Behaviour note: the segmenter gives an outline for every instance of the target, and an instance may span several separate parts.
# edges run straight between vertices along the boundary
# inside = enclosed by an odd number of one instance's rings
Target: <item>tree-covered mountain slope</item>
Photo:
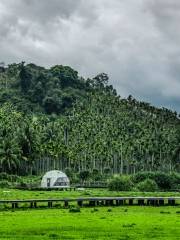
[[[77,99],[81,99],[85,94],[88,87],[87,81],[82,78],[78,77],[78,73],[71,68],[67,66],[55,66],[49,69],[37,66],[33,64],[29,64],[25,66],[24,63],[19,64],[14,64],[10,65],[6,68],[1,67],[0,70],[0,103],[10,102],[14,104],[18,110],[28,113],[33,112],[41,112],[49,114],[53,113],[60,114],[65,112],[65,110],[71,107],[73,102]]]
[[[141,171],[158,171],[171,172],[180,170],[180,120],[176,113],[164,108],[160,109],[152,106],[150,104],[138,101],[131,96],[126,99],[122,99],[108,82],[108,78],[106,74],[101,74],[92,79],[84,79],[79,77],[77,72],[69,67],[57,66],[47,69],[32,64],[26,65],[23,63],[10,65],[6,68],[0,67],[0,101],[1,105],[0,110],[0,171],[5,172],[23,174],[38,174],[50,169],[57,168],[71,172],[80,172],[86,170],[103,174],[116,173],[125,173],[129,174]]]

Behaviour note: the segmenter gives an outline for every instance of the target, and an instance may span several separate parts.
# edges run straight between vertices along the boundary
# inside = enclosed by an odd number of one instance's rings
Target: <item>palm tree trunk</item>
[[[120,169],[120,173],[123,174],[123,155],[122,148],[122,144],[121,142],[121,147],[120,160],[120,165],[121,163]]]

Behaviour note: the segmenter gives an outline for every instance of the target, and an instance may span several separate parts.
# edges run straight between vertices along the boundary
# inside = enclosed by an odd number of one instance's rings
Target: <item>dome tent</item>
[[[69,179],[66,174],[58,170],[54,170],[50,171],[46,172],[46,173],[43,177],[41,183],[41,187],[44,188],[68,188],[70,186],[70,182]]]

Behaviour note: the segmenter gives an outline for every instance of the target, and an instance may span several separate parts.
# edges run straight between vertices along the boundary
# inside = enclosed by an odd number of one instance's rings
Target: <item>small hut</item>
[[[46,173],[43,177],[41,183],[41,187],[44,188],[66,188],[70,187],[70,183],[69,179],[66,174],[58,170],[54,170],[50,171],[46,172]]]

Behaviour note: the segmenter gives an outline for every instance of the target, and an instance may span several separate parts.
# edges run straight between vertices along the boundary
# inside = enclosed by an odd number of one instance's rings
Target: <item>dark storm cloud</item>
[[[179,29],[180,15],[180,2],[177,0],[154,0],[149,2],[149,8],[154,18],[154,25],[158,30],[161,34],[162,47],[164,48],[164,55],[166,71],[166,81],[164,80],[167,85],[167,87],[161,91],[163,97],[165,96],[164,102],[167,102],[169,99],[169,106],[176,106],[177,109],[180,110],[180,67],[179,69],[180,63],[180,33]]]
[[[180,60],[180,35],[179,31],[180,13],[180,4],[178,0],[88,0],[0,0],[0,58],[8,63],[21,61],[34,62],[41,65],[49,66],[55,64],[65,64],[70,65],[78,70],[83,76],[93,76],[100,72],[108,72],[111,78],[111,81],[117,89],[120,95],[125,96],[132,94],[136,97],[142,100],[146,100],[162,106],[165,106],[180,110],[179,104],[180,102],[180,72],[179,68]]]

